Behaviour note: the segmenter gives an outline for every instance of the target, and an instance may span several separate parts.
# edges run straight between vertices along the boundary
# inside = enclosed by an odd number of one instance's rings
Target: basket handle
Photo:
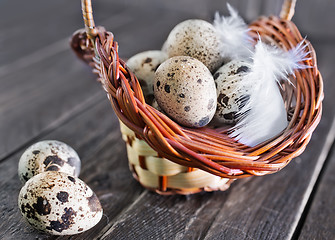
[[[89,39],[94,40],[98,33],[97,29],[96,29],[93,17],[93,14],[91,0],[81,0],[82,12],[85,25],[85,27],[86,33]]]
[[[295,12],[295,10],[296,0],[285,0],[282,6],[282,8],[279,16],[280,16],[281,19],[290,20],[291,20]]]
[[[94,40],[98,33],[97,29],[96,29],[93,17],[93,14],[91,0],[81,0],[83,18],[84,20],[86,32],[89,39]],[[290,20],[291,20],[294,14],[295,10],[296,0],[284,0],[281,11],[279,15],[281,19]]]

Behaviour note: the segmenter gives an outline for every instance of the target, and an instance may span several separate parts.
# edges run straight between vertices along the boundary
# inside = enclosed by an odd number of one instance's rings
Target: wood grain
[[[335,182],[335,175],[333,174],[335,170],[335,156],[333,151],[328,163],[323,176],[321,177],[319,185],[312,202],[311,208],[309,209],[306,221],[303,226],[301,232],[299,239],[332,239],[335,235],[335,209],[334,205],[335,201],[335,192],[334,188]]]
[[[28,1],[14,0],[9,1],[1,1],[0,6],[1,25],[0,26],[0,45],[1,49],[0,62],[0,66],[4,65],[15,64],[21,57],[32,54],[36,51],[44,48],[64,38],[68,39],[75,29],[84,28],[81,11],[80,1],[72,1],[60,0],[54,1],[32,0]],[[94,0],[94,9],[99,13],[95,17],[99,24],[107,19],[120,14],[123,10],[122,5],[110,1]]]
[[[5,77],[1,78],[1,83],[4,87],[0,89],[0,110],[1,114],[0,123],[0,130],[2,134],[0,137],[0,143],[1,160],[9,154],[21,147],[44,132],[56,127],[61,123],[69,119],[72,115],[84,110],[87,106],[95,103],[104,97],[100,88],[93,79],[93,74],[90,73],[89,69],[82,71],[82,63],[76,62],[74,56],[68,51],[64,51],[43,61],[28,67],[24,68]],[[91,79],[84,77],[87,75],[92,75]]]

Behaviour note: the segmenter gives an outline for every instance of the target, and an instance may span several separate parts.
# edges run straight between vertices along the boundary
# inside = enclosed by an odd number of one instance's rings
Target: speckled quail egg
[[[67,173],[74,176],[79,176],[81,166],[81,162],[79,157],[75,150],[68,145],[62,142],[54,140],[48,140],[35,143],[25,150],[20,159],[18,167],[18,172],[20,180],[24,183],[28,180],[35,175],[42,172],[49,171],[58,171]]]
[[[150,50],[152,51],[147,51],[139,53],[133,56],[127,61],[127,65],[137,77],[140,83],[145,99],[148,104],[151,104],[153,100],[153,83],[156,70],[161,63],[165,61],[168,57],[166,53],[162,51],[156,50]]]
[[[206,65],[211,72],[213,72],[222,65],[223,59],[220,53],[221,45],[220,38],[217,31],[213,25],[203,20],[197,19],[191,19],[180,23],[176,25],[170,33],[163,47],[164,50],[168,53],[169,57],[176,56],[190,56],[195,58],[199,60]]]
[[[70,235],[79,233],[88,230],[97,224],[101,219],[103,212],[100,202],[95,193],[82,181],[78,178],[62,172],[49,171],[41,173],[28,180],[19,193],[18,203],[21,213],[31,226],[39,230],[54,235]]]
[[[217,107],[215,115],[213,119],[214,124],[222,123],[226,123],[230,124],[235,123],[238,119],[237,114],[241,108],[245,105],[249,98],[248,88],[242,84],[243,78],[250,70],[250,63],[246,61],[242,60],[232,60],[217,70],[213,76],[217,90]]]
[[[180,124],[189,127],[202,127],[209,123],[215,113],[216,107],[216,90],[214,80],[210,72],[206,66],[197,59],[187,56],[177,56],[169,59],[160,65],[155,74],[155,79],[154,90],[155,98],[164,112]]]

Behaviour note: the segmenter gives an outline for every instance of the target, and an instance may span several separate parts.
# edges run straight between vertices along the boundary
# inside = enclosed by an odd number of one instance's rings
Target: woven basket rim
[[[250,35],[256,42],[259,38],[287,50],[291,49],[302,41],[308,46],[306,50],[310,59],[303,63],[311,67],[297,71],[294,76],[290,76],[291,81],[295,84],[295,88],[288,84],[283,84],[283,95],[290,120],[287,129],[275,138],[253,147],[246,146],[230,138],[225,129],[213,129],[206,127],[199,129],[193,129],[182,127],[160,112],[145,103],[142,91],[138,80],[125,63],[118,55],[118,44],[114,39],[114,35],[101,27],[95,28],[94,38],[84,30],[77,32],[73,35],[71,45],[77,55],[91,65],[97,74],[117,116],[125,125],[135,132],[137,137],[146,141],[159,155],[184,166],[198,168],[216,175],[227,178],[239,178],[273,173],[282,169],[295,157],[299,156],[304,150],[310,140],[312,134],[321,119],[323,94],[323,84],[322,77],[317,67],[315,51],[309,41],[303,38],[294,23],[287,19],[272,16],[270,17],[261,17],[249,25],[250,29]]]

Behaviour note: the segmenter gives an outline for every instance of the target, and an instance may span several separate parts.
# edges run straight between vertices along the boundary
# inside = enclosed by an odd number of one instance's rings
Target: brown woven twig
[[[309,59],[304,63],[312,67],[297,71],[290,78],[294,85],[283,84],[282,92],[289,118],[289,124],[286,130],[275,138],[254,147],[247,147],[230,138],[224,129],[211,129],[206,127],[199,129],[189,129],[179,125],[152,107],[146,104],[138,80],[118,55],[118,44],[114,40],[113,34],[98,28],[94,28],[97,32],[87,34],[95,37],[94,45],[97,56],[93,57],[95,52],[88,47],[94,47],[86,42],[87,38],[84,31],[75,34],[71,44],[81,58],[94,65],[104,89],[107,93],[115,112],[120,120],[128,127],[135,132],[136,136],[145,140],[161,156],[181,165],[193,168],[198,168],[219,176],[227,178],[241,178],[256,175],[263,175],[277,172],[288,164],[292,158],[299,156],[304,150],[310,139],[313,132],[320,120],[322,110],[323,88],[322,78],[317,68],[315,51],[310,43],[302,37],[294,23],[288,20],[292,17],[295,1],[285,1],[281,17],[263,17],[250,24],[250,34],[256,42],[260,36],[263,41],[270,42],[286,50],[290,49],[302,41],[306,42]],[[91,1],[83,0],[84,4]]]

